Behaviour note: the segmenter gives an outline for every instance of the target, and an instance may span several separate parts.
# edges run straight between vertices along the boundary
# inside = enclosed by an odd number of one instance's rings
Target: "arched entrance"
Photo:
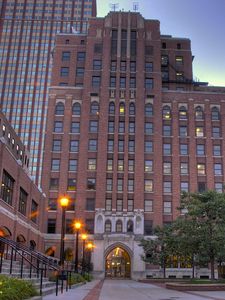
[[[115,247],[110,251],[106,257],[105,264],[105,276],[111,278],[130,278],[131,276],[131,261],[129,253],[124,249],[121,247]]]

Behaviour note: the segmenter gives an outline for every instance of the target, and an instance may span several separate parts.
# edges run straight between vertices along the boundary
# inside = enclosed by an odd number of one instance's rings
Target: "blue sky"
[[[225,86],[225,0],[141,0],[97,0],[97,5],[98,17],[104,17],[110,10],[110,4],[118,2],[120,10],[124,9],[126,11],[133,10],[133,2],[139,2],[139,11],[146,19],[158,19],[161,24],[161,34],[170,34],[173,36],[190,38],[192,45],[192,53],[195,57],[194,62],[194,67],[193,72],[195,77],[202,81],[207,81],[211,85]]]

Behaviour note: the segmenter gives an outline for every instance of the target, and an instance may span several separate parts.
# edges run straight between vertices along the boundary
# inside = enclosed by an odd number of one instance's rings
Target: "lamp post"
[[[79,231],[81,227],[81,223],[79,222],[75,222],[74,227],[75,225],[76,233],[76,241],[75,256],[75,271],[77,274],[78,270],[78,251],[79,235]]]
[[[66,209],[69,203],[69,199],[68,198],[64,196],[59,200],[61,208],[62,208],[62,221],[61,232],[60,249],[60,264],[63,270],[64,266],[64,247],[65,231],[65,215]]]
[[[87,238],[87,233],[86,235],[85,233],[81,235],[81,238],[83,242],[82,248],[83,246],[82,253],[82,274],[84,274],[85,268],[85,242]]]
[[[87,262],[88,266],[87,268],[88,274],[89,277],[90,266],[91,260],[91,253],[93,250],[94,246],[93,242],[88,242],[87,246],[88,254],[88,264]]]

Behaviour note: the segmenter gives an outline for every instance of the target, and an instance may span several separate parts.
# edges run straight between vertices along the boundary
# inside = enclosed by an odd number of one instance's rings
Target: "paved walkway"
[[[109,280],[101,281],[95,280],[91,282],[62,294],[57,297],[54,295],[44,297],[44,300],[225,300],[225,292],[180,292],[167,289],[161,286],[149,284],[141,283],[135,281],[129,280]]]

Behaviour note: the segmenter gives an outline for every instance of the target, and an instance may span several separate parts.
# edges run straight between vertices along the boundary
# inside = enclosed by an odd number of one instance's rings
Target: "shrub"
[[[26,281],[22,279],[13,278],[2,275],[0,275],[0,300],[22,300],[30,298],[38,295],[38,293],[34,287],[31,282]]]

